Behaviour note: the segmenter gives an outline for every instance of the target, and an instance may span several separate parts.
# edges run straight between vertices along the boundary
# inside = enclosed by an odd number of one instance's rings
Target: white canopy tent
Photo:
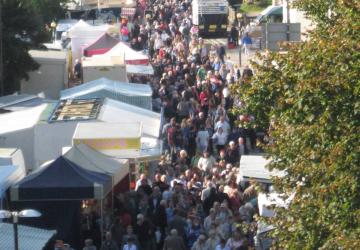
[[[39,123],[35,126],[34,135],[34,143],[32,146],[35,162],[34,166],[38,166],[47,161],[55,158],[62,154],[62,148],[68,146],[72,146],[72,139],[77,126],[80,123],[96,122],[115,123],[142,123],[142,137],[159,138],[162,119],[162,115],[158,113],[114,100],[105,97],[98,114],[93,120],[79,120],[77,115],[64,122],[63,121],[50,123],[46,122]]]
[[[18,225],[18,230],[19,250],[28,250],[43,249],[47,243],[50,239],[56,232],[55,230],[46,230],[28,226]],[[0,248],[5,250],[9,249],[15,249],[14,244],[14,240],[13,225],[8,223],[0,223]]]
[[[141,65],[146,65],[149,63],[149,59],[147,55],[140,52],[134,50],[123,42],[120,42],[110,50],[104,54],[95,56],[95,57],[108,56],[120,56],[124,55],[126,64]]]
[[[96,172],[105,173],[111,175],[113,179],[113,185],[115,185],[125,178],[129,172],[129,163],[127,159],[118,159],[112,158],[101,153],[84,144],[78,144],[69,149],[63,156],[78,165],[89,170]]]
[[[113,26],[109,25],[104,25],[94,26],[90,25],[82,20],[79,21],[79,22],[75,24],[72,28],[69,29],[68,34],[69,38],[71,38],[72,61],[72,65],[76,59],[80,59],[82,56],[82,48],[91,43],[97,39],[106,32]]]
[[[104,121],[108,121],[114,123],[142,123],[142,131],[143,135],[151,137],[158,138],[160,134],[160,130],[162,119],[161,114],[152,111],[114,100],[108,98],[104,100],[104,104],[100,112],[98,119]]]

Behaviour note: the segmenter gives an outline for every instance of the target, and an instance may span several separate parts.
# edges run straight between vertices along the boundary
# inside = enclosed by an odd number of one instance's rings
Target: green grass
[[[272,1],[270,0],[262,0],[258,1],[255,1],[254,4],[246,4],[248,3],[241,4],[240,11],[242,13],[260,12],[266,8],[267,6],[271,5]]]

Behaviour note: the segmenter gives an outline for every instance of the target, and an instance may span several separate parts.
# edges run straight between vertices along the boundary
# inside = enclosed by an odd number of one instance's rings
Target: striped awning
[[[127,16],[131,17],[135,15],[136,9],[137,8],[122,8],[121,11],[121,15],[123,16]]]

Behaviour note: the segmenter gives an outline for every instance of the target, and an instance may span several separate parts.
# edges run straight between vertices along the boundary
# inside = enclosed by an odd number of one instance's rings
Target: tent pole
[[[115,188],[114,183],[115,183],[114,180],[114,176],[112,179],[112,192],[111,190],[112,194],[111,196],[112,200],[112,203],[111,201],[112,206],[111,208],[112,210],[111,213],[113,218],[114,216],[114,186]]]
[[[101,223],[100,227],[101,237],[101,243],[102,245],[104,234],[104,221],[103,206],[103,199],[101,199],[100,202],[100,207],[101,205],[100,209]]]

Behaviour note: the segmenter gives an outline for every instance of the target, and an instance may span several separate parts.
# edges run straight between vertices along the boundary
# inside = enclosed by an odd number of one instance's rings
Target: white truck
[[[199,31],[199,35],[203,37],[227,37],[228,13],[228,4],[227,0],[192,0],[193,24],[198,25]]]

